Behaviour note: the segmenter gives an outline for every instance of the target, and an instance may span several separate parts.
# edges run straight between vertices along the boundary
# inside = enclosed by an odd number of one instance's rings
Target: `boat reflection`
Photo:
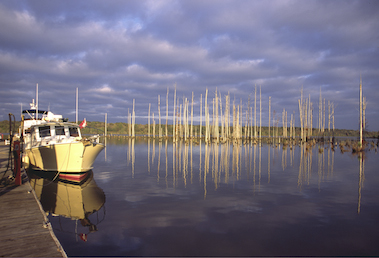
[[[105,209],[103,209],[104,213],[101,220],[99,220],[99,213],[97,217],[96,223],[90,221],[89,216],[99,211],[104,206],[105,200],[105,195],[102,189],[98,187],[93,177],[93,171],[91,170],[81,175],[81,177],[71,177],[64,174],[53,175],[55,173],[30,170],[28,173],[31,186],[34,190],[45,212],[54,216],[64,217],[76,221],[75,232],[70,232],[63,228],[58,229],[54,228],[56,230],[68,233],[74,233],[78,237],[84,241],[87,241],[88,234],[98,231],[97,226],[105,217]],[[79,220],[82,227],[83,232],[79,233],[77,226]]]

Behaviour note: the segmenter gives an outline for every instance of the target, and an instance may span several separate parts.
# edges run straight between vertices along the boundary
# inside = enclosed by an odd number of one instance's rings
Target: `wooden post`
[[[309,110],[310,116],[310,127],[309,136],[311,137],[313,134],[312,135],[313,131],[313,103],[310,103],[310,112]]]
[[[262,105],[261,90],[261,85],[260,88],[260,124],[259,135],[260,140],[262,136]]]
[[[204,126],[206,126],[205,130],[206,128],[205,142],[208,143],[209,141],[208,137],[209,131],[209,117],[208,106],[207,101],[208,89],[206,89],[205,102],[205,113],[206,125]]]
[[[249,139],[250,137],[250,118],[251,114],[250,113],[250,96],[249,94],[248,100],[247,115],[246,113],[247,119],[247,132],[245,132],[245,136],[246,134]]]
[[[152,115],[153,125],[153,138],[155,138],[156,132],[156,127],[154,115],[154,111]]]
[[[322,118],[323,116],[322,129],[323,134],[325,130],[325,105],[326,107],[325,103],[325,99],[324,97],[323,104],[323,114]]]
[[[166,139],[168,136],[168,100],[169,92],[169,88],[167,87],[166,103],[166,123],[165,127]]]
[[[233,102],[233,139],[235,140],[237,136],[236,133],[236,112],[235,103],[235,99]]]
[[[158,115],[159,117],[158,122],[159,126],[158,124],[158,130],[159,138],[160,140],[162,136],[161,123],[161,119],[160,104],[160,95],[158,95]]]
[[[175,118],[176,114],[176,85],[175,83],[174,98],[174,103],[173,118],[173,142],[176,142],[176,133],[175,135],[176,129],[176,122]]]
[[[247,137],[248,125],[248,112],[246,112],[245,115],[246,119],[245,117],[245,126],[244,135],[245,141],[247,141]]]
[[[360,146],[362,149],[363,141],[363,123],[362,118],[363,120],[362,112],[363,114],[363,110],[362,89],[362,80],[360,77],[359,92],[359,122],[360,140]]]
[[[328,132],[330,132],[331,122],[331,105],[329,99],[328,101]]]
[[[239,138],[243,139],[242,138],[243,134],[242,135],[243,123],[243,117],[242,112],[243,114],[242,105],[242,99],[240,99],[240,106],[239,111],[240,109],[240,115],[239,120],[240,118],[239,129]]]
[[[133,99],[133,105],[132,120],[132,137],[135,137],[135,99]]]
[[[282,118],[282,135],[284,139],[285,137],[285,110],[283,107]]]
[[[221,93],[219,93],[220,95],[219,99],[220,105],[220,112],[221,128],[221,136],[223,141],[225,141],[225,133],[224,122],[222,110],[222,98]]]
[[[256,118],[257,114],[256,109],[256,95],[257,91],[256,86],[255,84],[255,93],[254,108],[254,137],[257,137],[257,123]]]
[[[366,97],[363,97],[362,110],[363,114],[362,121],[363,132],[365,130],[366,120],[365,114],[366,112],[366,106],[367,104]]]
[[[296,135],[295,126],[295,120],[296,122],[295,115],[295,110],[293,113],[293,136],[292,136],[294,140]]]
[[[201,93],[200,102],[200,127],[199,136],[201,140],[202,134],[202,95]]]
[[[307,121],[308,129],[308,137],[311,137],[312,135],[312,126],[313,128],[312,121],[312,108],[311,97],[309,93],[308,109],[308,123]]]
[[[270,129],[271,115],[271,96],[269,96],[269,114],[268,129],[268,135],[270,138]]]
[[[179,115],[179,139],[180,137],[183,138],[183,126],[184,122],[182,118],[182,108],[183,104],[180,104],[179,108],[180,106],[179,112],[180,110]],[[179,105],[179,103],[177,104]]]
[[[286,133],[285,131],[286,139],[288,136],[288,128],[287,124],[288,126],[287,115],[287,110],[285,113],[285,129]]]
[[[292,134],[293,130],[292,132],[293,128],[293,114],[291,114],[290,127],[290,133],[289,137],[292,138],[293,132]]]
[[[254,135],[252,134],[254,133],[253,130],[253,107],[250,107],[250,136],[249,134],[250,140],[253,139]]]
[[[148,119],[148,136],[150,139],[150,117],[151,103],[149,103]]]
[[[301,141],[304,141],[304,120],[303,122],[304,118],[303,105],[303,88],[301,88],[301,97],[298,101],[299,107],[300,121],[301,137]]]
[[[185,101],[184,106],[185,104],[183,111],[183,123],[186,125],[184,126],[185,132],[184,131],[185,139],[186,142],[189,135],[188,124],[188,101],[186,97],[185,99]]]
[[[218,99],[217,88],[216,86],[215,97],[215,113],[214,111],[215,115],[214,128],[214,133],[216,138],[217,144],[219,141],[219,124],[218,120],[219,122],[218,109],[218,104],[219,106],[218,101],[219,103]]]
[[[191,108],[191,122],[190,135],[191,140],[193,137],[193,112],[194,98],[194,94],[192,91],[192,95]]]
[[[224,117],[225,115],[225,132],[226,138],[229,138],[230,136],[229,118],[230,112],[230,100],[229,91],[228,94],[225,98],[226,98]]]
[[[318,122],[319,126],[318,124],[319,133],[321,133],[322,129],[322,99],[321,90],[321,86],[320,88],[319,104],[319,124]]]
[[[334,110],[335,106],[334,108],[334,103],[332,103],[332,117],[333,131],[333,136],[334,134],[335,127],[334,120]]]
[[[212,102],[213,107],[212,110],[212,130],[211,128],[212,138],[216,137],[215,136],[215,103],[214,105],[215,100],[213,97]]]
[[[131,120],[132,122],[131,114],[129,110],[129,107],[128,110],[128,130],[129,128],[128,132],[128,136],[131,137],[132,135],[132,125]]]
[[[307,98],[306,97],[303,109],[303,115],[304,129],[303,134],[304,132],[304,140],[306,141],[308,135],[309,129],[309,99]]]
[[[106,138],[107,136],[107,113],[105,113],[105,126],[104,131],[105,133],[104,132]]]

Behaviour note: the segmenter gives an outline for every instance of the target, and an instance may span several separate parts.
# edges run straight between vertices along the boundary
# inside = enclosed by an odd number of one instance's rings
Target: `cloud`
[[[112,88],[109,87],[109,85],[103,85],[101,88],[95,89],[95,92],[106,93],[108,93],[113,92]]]

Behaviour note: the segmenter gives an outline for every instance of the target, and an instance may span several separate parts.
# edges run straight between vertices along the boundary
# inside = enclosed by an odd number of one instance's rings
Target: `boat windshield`
[[[51,136],[50,127],[51,126],[43,126],[39,127],[39,133],[40,137],[46,137]]]
[[[63,135],[64,137],[65,133],[64,126],[56,126],[55,129],[55,135],[60,136],[58,135]]]
[[[70,136],[73,137],[78,137],[79,135],[78,127],[69,127]]]

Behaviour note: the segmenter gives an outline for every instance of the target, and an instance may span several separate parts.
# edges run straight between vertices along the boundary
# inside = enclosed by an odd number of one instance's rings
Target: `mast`
[[[76,88],[76,123],[78,123],[78,88]]]
[[[36,117],[35,115],[37,121],[38,117],[38,82],[36,85]]]
[[[104,129],[105,133],[104,134],[106,138],[107,135],[107,113],[105,113],[105,128]]]
[[[360,76],[359,94],[359,123],[360,139],[360,147],[362,147],[363,139],[362,134],[363,136],[363,131],[362,110],[362,80]]]

